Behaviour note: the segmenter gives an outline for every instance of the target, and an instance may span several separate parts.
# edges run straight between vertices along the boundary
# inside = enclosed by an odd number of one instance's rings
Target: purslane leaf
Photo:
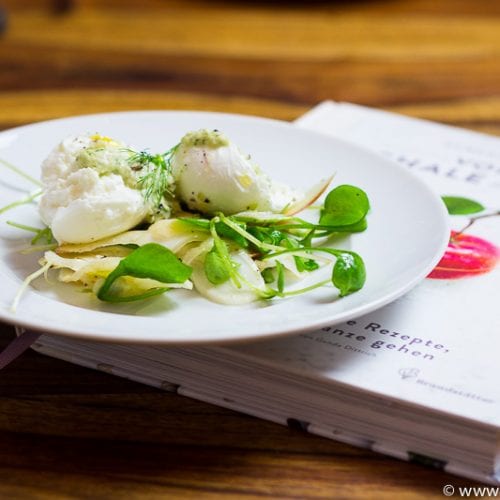
[[[357,187],[349,185],[340,185],[329,192],[325,200],[319,221],[320,225],[339,226],[346,226],[353,225],[361,221],[366,215],[370,207],[368,198],[365,192],[361,189]]]
[[[217,224],[220,222],[219,217],[215,217],[210,223],[210,232],[214,240],[214,245],[212,251],[218,255],[220,262],[225,268],[227,273],[230,277],[237,288],[240,288],[241,285],[238,276],[238,274],[235,268],[236,267],[230,255],[228,247],[225,241],[218,236],[217,228]]]
[[[230,279],[230,274],[225,263],[223,259],[217,252],[215,248],[206,254],[204,264],[204,268],[205,274],[207,278],[212,284],[217,285],[224,283]]]
[[[277,260],[276,262],[277,276],[277,285],[278,291],[279,293],[283,293],[285,284],[285,278],[284,269],[285,271],[283,264]]]
[[[191,276],[192,268],[182,263],[174,253],[167,248],[157,243],[148,243],[133,251],[130,255],[121,260],[117,267],[109,274],[97,294],[100,300],[111,302],[121,302],[139,300],[163,293],[169,288],[161,287],[151,289],[142,294],[127,296],[121,296],[113,293],[112,288],[113,283],[121,277],[128,276],[139,278],[147,278],[155,280],[162,283],[184,283]]]
[[[366,271],[364,263],[360,256],[353,252],[342,252],[337,255],[337,259],[333,268],[332,275],[332,282],[336,288],[338,288],[340,292],[340,297],[348,295],[361,289],[366,281]]]

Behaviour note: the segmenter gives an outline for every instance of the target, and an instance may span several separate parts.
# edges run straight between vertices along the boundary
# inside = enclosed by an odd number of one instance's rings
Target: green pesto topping
[[[101,176],[113,174],[120,175],[125,183],[128,187],[135,188],[137,183],[129,162],[130,154],[128,150],[124,149],[123,145],[110,143],[105,145],[101,145],[91,146],[84,149],[77,155],[76,160],[77,165],[81,168],[92,168]]]
[[[216,149],[220,147],[227,146],[229,143],[228,139],[220,132],[216,130],[201,129],[201,130],[190,132],[183,137],[181,141],[182,146],[186,148],[193,147],[198,147],[198,146],[211,148]]]

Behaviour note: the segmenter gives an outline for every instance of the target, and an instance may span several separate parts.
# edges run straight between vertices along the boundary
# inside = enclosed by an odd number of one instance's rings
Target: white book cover
[[[280,372],[285,379],[298,381],[313,388],[328,385],[344,390],[353,390],[369,399],[387,402],[388,419],[394,418],[389,409],[394,402],[427,412],[446,429],[446,418],[475,429],[480,434],[500,435],[500,316],[498,306],[500,295],[499,243],[500,239],[500,139],[451,127],[349,104],[324,102],[297,121],[297,126],[319,131],[372,150],[392,159],[422,178],[440,195],[447,197],[453,231],[447,252],[432,274],[409,293],[388,306],[355,320],[294,337],[224,348],[186,348],[179,354],[193,359],[232,360],[234,365],[257,364],[270,369],[278,382]],[[126,351],[161,360],[162,353],[175,364],[175,349],[131,347]],[[391,443],[379,443],[372,447],[381,452],[403,457],[406,450],[391,449]],[[203,400],[202,386],[193,391],[187,384],[181,392]],[[57,355],[57,346],[43,348],[44,336],[37,344],[42,352]],[[140,379],[125,365],[114,373]],[[248,408],[249,413],[258,413],[258,393]],[[145,369],[144,380],[150,384],[155,378],[155,374]],[[193,372],[192,383],[203,384],[204,378]],[[239,381],[235,374],[230,383],[237,393]],[[82,364],[92,365],[91,348]],[[293,400],[294,386],[285,391],[289,401]],[[179,380],[169,380],[174,383],[190,379],[180,371]],[[490,472],[484,469],[484,478],[494,482]],[[206,400],[210,400],[210,382],[208,377]],[[263,401],[272,402],[261,387]],[[335,437],[320,427],[317,433]],[[490,444],[494,456],[497,444],[494,439]],[[212,401],[225,406],[222,396]],[[412,442],[412,429],[408,427],[408,442]],[[267,412],[280,411],[276,403],[274,410],[269,406]],[[78,362],[77,356],[68,359]]]

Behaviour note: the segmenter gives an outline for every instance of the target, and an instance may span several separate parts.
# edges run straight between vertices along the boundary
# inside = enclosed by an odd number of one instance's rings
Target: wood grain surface
[[[323,99],[346,100],[500,135],[500,2],[485,0],[393,0],[278,2],[175,0],[61,0],[3,0],[0,21],[0,129],[55,117],[129,109],[191,109],[236,112],[292,120]],[[314,436],[28,352],[0,374],[0,498],[366,498],[441,498],[444,484],[473,485],[469,481]],[[12,327],[0,323],[0,346],[5,346],[14,335]]]

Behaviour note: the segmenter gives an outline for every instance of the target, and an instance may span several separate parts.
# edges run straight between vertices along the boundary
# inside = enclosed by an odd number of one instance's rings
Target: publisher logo
[[[413,368],[401,368],[398,372],[402,379],[404,380],[417,377],[420,371],[419,369]]]

